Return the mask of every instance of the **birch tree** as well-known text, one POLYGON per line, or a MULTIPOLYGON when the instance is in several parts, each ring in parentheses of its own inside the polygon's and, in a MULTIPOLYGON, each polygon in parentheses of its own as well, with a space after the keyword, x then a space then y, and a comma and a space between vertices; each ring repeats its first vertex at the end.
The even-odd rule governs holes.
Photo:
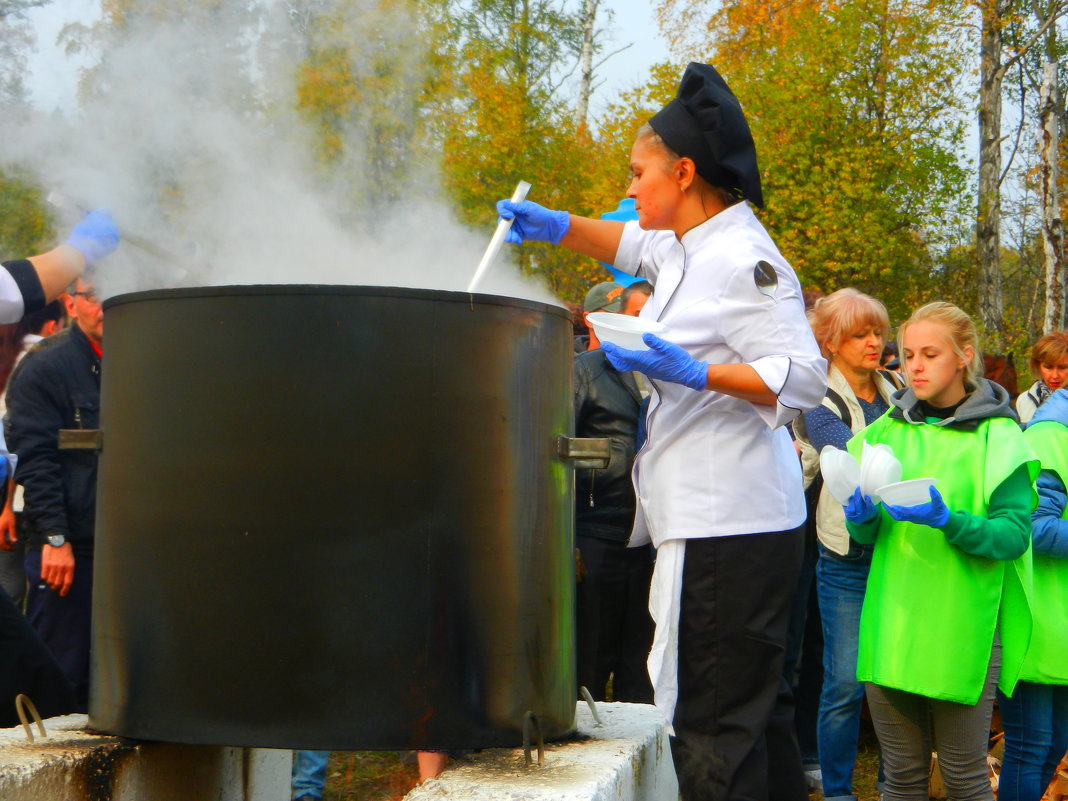
POLYGON ((1014 6, 1012 0, 980 0, 978 7, 981 23, 980 37, 979 148, 978 199, 976 232, 976 248, 978 264, 978 315, 990 347, 999 350, 1004 346, 1004 320, 1001 253, 1001 188, 1007 172, 1002 165, 1002 101, 1006 76, 1048 33, 1059 17, 1063 16, 1068 7, 1064 0, 1054 0, 1044 8, 1034 7, 1040 18, 1034 31, 1016 38, 1011 49, 1006 48, 1005 33, 1015 18, 1020 16, 1021 8, 1014 6))
POLYGON ((580 70, 578 94, 576 102, 575 123, 577 127, 587 126, 589 103, 593 88, 596 15, 600 4, 600 0, 582 0, 583 5, 581 15, 582 36, 580 56, 580 70))
POLYGON ((593 92, 597 88, 596 71, 608 60, 630 48, 631 44, 626 44, 606 53, 607 28, 599 26, 599 14, 603 10, 606 25, 613 20, 613 11, 609 8, 602 8, 602 0, 579 0, 582 4, 579 18, 582 30, 582 36, 579 63, 579 80, 576 103, 575 120, 576 129, 589 125, 589 105, 593 92))
POLYGON ((1042 205, 1042 234, 1046 298, 1042 329, 1044 333, 1062 329, 1065 323, 1064 302, 1065 298, 1064 275, 1064 228, 1061 215, 1059 187, 1060 115, 1061 102, 1058 86, 1056 61, 1048 61, 1044 64, 1040 100, 1040 189, 1042 205))

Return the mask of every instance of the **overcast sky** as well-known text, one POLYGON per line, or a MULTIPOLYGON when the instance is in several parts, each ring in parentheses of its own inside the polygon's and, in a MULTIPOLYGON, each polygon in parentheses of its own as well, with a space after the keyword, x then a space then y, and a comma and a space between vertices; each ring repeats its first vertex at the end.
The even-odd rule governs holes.
MULTIPOLYGON (((75 22, 90 24, 99 17, 100 0, 52 0, 51 4, 28 12, 38 33, 38 52, 31 58, 30 67, 32 73, 29 83, 35 105, 47 110, 70 104, 74 99, 78 63, 54 46, 56 36, 65 24, 75 22)), ((605 0, 606 6, 614 10, 615 16, 612 32, 614 50, 628 43, 634 43, 626 51, 611 58, 599 71, 605 82, 598 90, 595 102, 599 104, 623 90, 643 84, 649 66, 667 57, 666 45, 656 33, 656 23, 648 0, 605 0)))

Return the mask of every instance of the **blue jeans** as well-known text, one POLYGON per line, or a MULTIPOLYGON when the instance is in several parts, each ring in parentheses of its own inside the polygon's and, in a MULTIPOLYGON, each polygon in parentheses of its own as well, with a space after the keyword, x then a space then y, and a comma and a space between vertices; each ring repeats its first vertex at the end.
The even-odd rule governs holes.
POLYGON ((1048 785, 1060 760, 1068 749, 1068 685, 1048 685, 1021 681, 1017 685, 1011 699, 998 692, 998 701, 1005 732, 1005 748, 999 783, 999 801, 1038 801, 1048 785))
POLYGON ((857 752, 861 711, 865 692, 856 675, 860 617, 873 548, 850 541, 850 551, 844 555, 838 555, 820 545, 816 573, 817 589, 824 641, 823 662, 824 670, 817 725, 817 735, 824 796, 826 800, 855 798, 853 791, 853 775, 857 752))
POLYGON ((296 799, 302 796, 310 796, 316 799, 321 799, 323 795, 330 751, 312 750, 294 750, 292 774, 292 797, 296 799))

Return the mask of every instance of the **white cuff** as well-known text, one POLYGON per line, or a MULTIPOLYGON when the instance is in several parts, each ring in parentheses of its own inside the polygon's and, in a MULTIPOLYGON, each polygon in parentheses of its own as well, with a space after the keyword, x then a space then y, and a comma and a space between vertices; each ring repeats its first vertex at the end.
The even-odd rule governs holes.
POLYGON ((749 363, 766 385, 778 398, 776 405, 752 404, 769 428, 775 429, 785 425, 800 415, 802 410, 787 405, 791 400, 783 395, 791 371, 792 361, 788 356, 767 356, 749 363))

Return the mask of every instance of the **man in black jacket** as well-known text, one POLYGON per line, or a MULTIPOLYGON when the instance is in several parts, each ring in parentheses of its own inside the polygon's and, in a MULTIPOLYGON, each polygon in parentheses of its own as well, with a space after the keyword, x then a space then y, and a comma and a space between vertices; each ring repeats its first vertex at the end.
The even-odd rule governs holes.
MULTIPOLYGON (((645 667, 654 628, 648 612, 648 595, 653 563, 652 546, 627 549, 635 512, 635 497, 630 473, 637 445, 642 395, 633 373, 616 372, 599 348, 575 356, 575 421, 577 437, 608 437, 611 441, 611 461, 605 470, 581 470, 576 477, 576 544, 578 552, 577 619, 578 682, 598 700, 606 699, 608 680, 612 679, 613 701, 652 703, 652 687, 645 667)), ((621 292, 609 298, 604 291, 606 305, 592 311, 622 312, 621 292)), ((586 297, 597 295, 598 286, 586 297)))
POLYGON ((9 445, 18 456, 15 479, 25 489, 25 514, 31 534, 26 557, 28 588, 26 615, 59 663, 74 688, 78 711, 87 711, 97 455, 83 450, 60 450, 57 442, 62 429, 94 429, 99 428, 100 365, 103 333, 103 310, 91 284, 78 278, 66 301, 73 323, 68 330, 43 341, 25 357, 10 382, 7 397, 10 428, 9 445))

